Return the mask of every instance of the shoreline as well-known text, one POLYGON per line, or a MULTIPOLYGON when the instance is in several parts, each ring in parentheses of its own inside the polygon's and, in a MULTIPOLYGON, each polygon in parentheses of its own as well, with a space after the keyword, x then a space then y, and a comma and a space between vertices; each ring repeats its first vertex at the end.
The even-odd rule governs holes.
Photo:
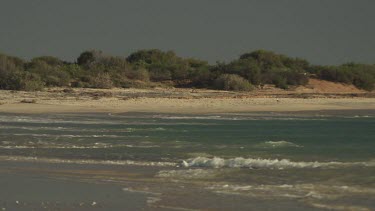
POLYGON ((114 103, 110 100, 92 101, 79 102, 75 103, 61 101, 52 104, 42 103, 13 103, 0 105, 0 113, 28 114, 59 113, 134 113, 191 114, 206 114, 229 113, 247 113, 270 112, 304 112, 337 111, 355 111, 366 110, 368 111, 375 110, 375 99, 371 98, 349 99, 328 99, 324 98, 308 99, 279 98, 275 99, 269 98, 237 99, 203 99, 193 100, 152 98, 143 98, 145 99, 132 100, 114 103))
POLYGON ((129 113, 133 112, 144 113, 153 113, 196 114, 233 113, 268 112, 298 112, 352 110, 375 110, 375 98, 371 92, 367 95, 362 95, 358 93, 338 93, 334 94, 322 93, 300 93, 288 91, 266 92, 259 91, 253 92, 231 92, 211 90, 204 90, 192 91, 189 89, 114 89, 108 90, 86 89, 63 89, 52 89, 40 92, 17 92, 0 90, 0 113, 38 114, 49 113, 129 113))

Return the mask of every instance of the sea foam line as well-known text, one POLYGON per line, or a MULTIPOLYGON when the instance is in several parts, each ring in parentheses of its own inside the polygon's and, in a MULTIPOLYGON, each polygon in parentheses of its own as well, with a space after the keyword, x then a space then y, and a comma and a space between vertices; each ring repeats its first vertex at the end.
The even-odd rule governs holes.
POLYGON ((182 161, 182 167, 196 167, 219 168, 252 168, 257 169, 261 168, 270 169, 300 168, 330 168, 349 167, 354 166, 371 167, 375 167, 375 161, 363 162, 317 162, 319 161, 311 162, 297 162, 291 161, 287 159, 271 159, 249 158, 245 158, 239 157, 235 158, 227 159, 217 157, 211 158, 201 157, 197 157, 182 161))
POLYGON ((47 158, 29 157, 17 156, 0 156, 0 161, 8 161, 29 162, 47 163, 62 164, 89 164, 110 165, 118 165, 139 166, 157 166, 161 167, 172 166, 177 166, 177 163, 169 162, 163 162, 145 161, 123 160, 106 160, 74 159, 69 159, 47 158))

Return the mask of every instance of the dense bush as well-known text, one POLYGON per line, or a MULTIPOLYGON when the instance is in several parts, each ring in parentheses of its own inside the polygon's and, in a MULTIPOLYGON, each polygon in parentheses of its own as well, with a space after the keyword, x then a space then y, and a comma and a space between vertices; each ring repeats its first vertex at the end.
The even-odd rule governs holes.
POLYGON ((281 75, 274 75, 272 78, 272 83, 278 88, 284 89, 288 89, 289 88, 288 86, 287 79, 281 75))
POLYGON ((305 70, 309 68, 309 63, 303 59, 295 58, 290 58, 280 54, 276 54, 272 52, 260 50, 241 55, 239 59, 233 61, 228 64, 218 64, 216 67, 216 72, 223 74, 236 74, 241 76, 246 79, 254 85, 269 84, 273 84, 277 87, 285 89, 290 85, 305 85, 308 81, 308 77, 305 70))
POLYGON ((214 88, 222 90, 242 91, 249 91, 253 89, 252 85, 247 80, 242 77, 238 75, 232 74, 224 74, 220 76, 214 81, 214 88))
POLYGON ((98 73, 97 75, 90 77, 88 84, 90 85, 88 86, 92 88, 109 89, 113 87, 113 81, 111 79, 110 75, 107 73, 98 73))
POLYGON ((147 81, 151 80, 150 79, 150 75, 148 71, 146 69, 142 68, 137 68, 139 69, 131 70, 126 74, 127 78, 134 80, 147 81))
POLYGON ((258 85, 262 83, 261 77, 262 73, 261 72, 261 68, 256 60, 252 58, 247 58, 249 59, 242 59, 236 60, 230 63, 225 67, 224 68, 223 73, 233 74, 237 74, 240 75, 248 80, 253 84, 258 85))
POLYGON ((212 75, 209 69, 210 68, 202 67, 201 68, 191 69, 189 73, 190 85, 194 87, 200 87, 205 88, 209 87, 212 82, 212 75))
POLYGON ((38 91, 43 89, 44 87, 44 82, 40 79, 39 75, 22 71, 17 71, 19 72, 13 72, 6 76, 5 81, 1 81, 1 88, 4 89, 12 90, 33 91, 38 91))
MULTIPOLYGON (((37 58, 39 59, 34 59, 29 63, 27 65, 26 71, 34 74, 39 75, 39 76, 46 86, 52 87, 55 86, 68 86, 70 85, 71 77, 69 73, 60 67, 64 66, 63 65, 62 63, 58 63, 57 60, 47 60, 41 59, 37 58)), ((46 58, 48 57, 44 57, 42 58, 46 58)))
POLYGON ((21 59, 0 54, 0 89, 17 90, 34 91, 43 89, 44 83, 40 78, 38 74, 29 73, 24 71, 25 62, 21 59))
POLYGON ((344 83, 348 84, 352 84, 359 88, 370 91, 375 89, 375 65, 369 65, 361 64, 349 63, 344 65, 336 66, 315 66, 310 68, 309 71, 314 74, 319 78, 325 80, 344 83))
POLYGON ((20 76, 20 82, 18 85, 17 90, 32 91, 39 91, 43 89, 45 85, 45 82, 42 81, 39 75, 31 73, 23 72, 20 76))
POLYGON ((204 65, 208 66, 207 63, 192 59, 184 59, 178 56, 172 51, 165 52, 155 49, 150 50, 141 50, 134 53, 127 57, 128 62, 136 67, 141 67, 147 69, 149 72, 151 81, 160 81, 175 80, 173 81, 185 80, 189 78, 191 72, 198 68, 197 65, 199 66, 204 65))
POLYGON ((303 59, 289 57, 269 51, 260 50, 243 54, 238 58, 228 63, 218 62, 214 65, 209 65, 208 62, 196 59, 179 57, 172 51, 163 51, 156 49, 140 50, 130 54, 127 58, 105 55, 102 51, 93 50, 85 51, 79 55, 75 63, 65 62, 56 57, 44 56, 25 61, 19 58, 0 54, 0 89, 27 90, 39 90, 45 87, 60 87, 64 86, 102 88, 121 87, 137 87, 172 86, 185 87, 212 88, 230 90, 249 90, 254 85, 272 84, 279 88, 286 89, 292 86, 304 85, 308 83, 309 77, 355 85, 356 87, 367 90, 375 90, 375 65, 370 65, 350 63, 337 66, 313 66, 303 59))

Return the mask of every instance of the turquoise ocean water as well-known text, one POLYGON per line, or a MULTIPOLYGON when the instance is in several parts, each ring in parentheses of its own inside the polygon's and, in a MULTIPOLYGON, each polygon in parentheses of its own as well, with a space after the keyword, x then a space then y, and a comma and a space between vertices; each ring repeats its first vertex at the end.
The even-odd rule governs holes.
POLYGON ((335 209, 370 210, 375 209, 375 117, 370 115, 304 115, 263 113, 259 114, 182 115, 164 114, 86 114, 22 115, 4 114, 0 115, 0 156, 2 160, 19 161, 35 161, 55 163, 74 163, 86 165, 94 164, 124 166, 128 165, 151 166, 160 169, 152 176, 161 180, 172 180, 178 182, 201 184, 202 189, 217 194, 276 200, 294 200, 314 209, 335 209))

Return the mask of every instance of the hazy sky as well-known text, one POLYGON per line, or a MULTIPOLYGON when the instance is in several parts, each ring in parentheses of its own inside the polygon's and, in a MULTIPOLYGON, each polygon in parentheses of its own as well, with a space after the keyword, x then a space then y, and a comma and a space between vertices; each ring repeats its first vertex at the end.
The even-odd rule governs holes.
POLYGON ((266 49, 289 55, 305 58, 315 64, 334 64, 352 61, 370 63, 375 63, 375 0, 370 0, 0 0, 0 52, 27 58, 45 55, 53 55, 69 61, 74 61, 82 51, 89 49, 100 49, 109 54, 124 56, 138 49, 157 48, 165 50, 173 50, 180 56, 198 58, 208 60, 212 63, 219 60, 227 61, 236 58, 242 53, 259 49, 266 49))

